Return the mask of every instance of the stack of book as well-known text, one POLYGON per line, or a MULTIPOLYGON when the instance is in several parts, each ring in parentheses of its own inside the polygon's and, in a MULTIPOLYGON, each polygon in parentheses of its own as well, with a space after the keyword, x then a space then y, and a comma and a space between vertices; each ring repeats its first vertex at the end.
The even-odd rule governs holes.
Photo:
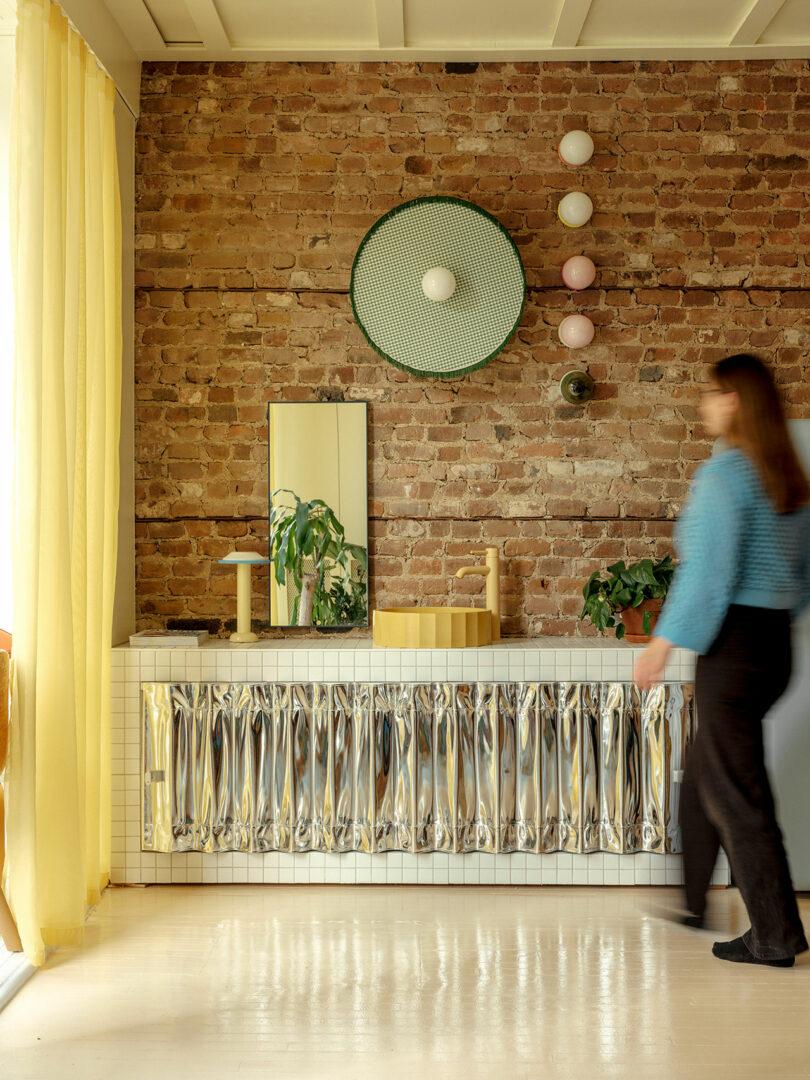
POLYGON ((194 648, 205 642, 208 638, 208 630, 144 630, 129 636, 130 648, 194 648))

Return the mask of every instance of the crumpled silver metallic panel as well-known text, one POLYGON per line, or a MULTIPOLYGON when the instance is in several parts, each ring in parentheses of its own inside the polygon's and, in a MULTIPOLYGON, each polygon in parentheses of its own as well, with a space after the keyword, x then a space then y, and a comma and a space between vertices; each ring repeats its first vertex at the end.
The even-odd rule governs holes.
POLYGON ((565 682, 553 683, 143 683, 143 849, 151 851, 426 852, 679 852, 677 775, 696 727, 692 685, 660 684, 643 693, 630 683, 565 682))

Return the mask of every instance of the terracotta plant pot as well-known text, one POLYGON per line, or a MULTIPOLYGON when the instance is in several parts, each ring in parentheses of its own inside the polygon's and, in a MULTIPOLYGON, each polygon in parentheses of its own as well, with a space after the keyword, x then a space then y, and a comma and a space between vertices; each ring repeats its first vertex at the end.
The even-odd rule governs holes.
POLYGON ((651 629, 653 631, 664 602, 660 599, 645 599, 638 607, 622 609, 621 615, 625 628, 624 640, 633 643, 646 643, 650 641, 651 635, 643 634, 643 617, 645 611, 651 611, 651 629))

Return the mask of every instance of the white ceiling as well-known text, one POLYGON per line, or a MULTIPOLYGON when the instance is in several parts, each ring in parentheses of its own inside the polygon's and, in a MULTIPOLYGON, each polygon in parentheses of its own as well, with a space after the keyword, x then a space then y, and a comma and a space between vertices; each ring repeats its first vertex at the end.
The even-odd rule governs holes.
POLYGON ((810 58, 810 0, 216 0, 214 0, 104 0, 137 54, 144 60, 401 60, 450 61, 619 59, 810 58))

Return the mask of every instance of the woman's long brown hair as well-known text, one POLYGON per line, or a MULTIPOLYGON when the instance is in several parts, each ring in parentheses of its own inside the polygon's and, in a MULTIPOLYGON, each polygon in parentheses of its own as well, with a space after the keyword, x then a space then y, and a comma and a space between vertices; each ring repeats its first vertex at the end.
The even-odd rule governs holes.
POLYGON ((778 513, 792 512, 810 501, 810 485, 799 460, 789 433, 782 400, 770 370, 758 357, 748 354, 734 354, 714 363, 712 376, 721 389, 736 391, 739 399, 739 409, 733 416, 727 436, 729 442, 742 448, 751 458, 778 513))

